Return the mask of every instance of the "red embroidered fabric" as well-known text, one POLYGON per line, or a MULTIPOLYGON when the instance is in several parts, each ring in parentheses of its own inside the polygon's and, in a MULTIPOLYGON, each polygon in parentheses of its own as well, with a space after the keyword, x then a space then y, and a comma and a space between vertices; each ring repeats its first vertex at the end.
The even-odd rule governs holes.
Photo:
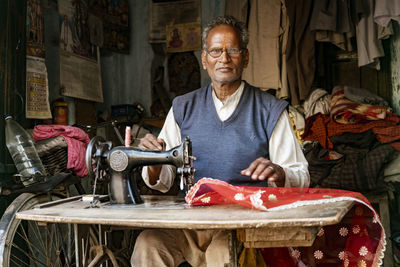
POLYGON ((186 202, 190 205, 204 205, 237 204, 262 211, 290 209, 306 205, 316 205, 338 201, 355 201, 356 205, 347 213, 339 224, 322 227, 317 235, 316 239, 311 247, 260 249, 268 266, 331 266, 358 267, 381 266, 385 244, 385 234, 378 215, 366 198, 360 193, 336 189, 304 188, 262 187, 234 186, 219 180, 208 178, 202 178, 194 185, 186 196, 186 202))

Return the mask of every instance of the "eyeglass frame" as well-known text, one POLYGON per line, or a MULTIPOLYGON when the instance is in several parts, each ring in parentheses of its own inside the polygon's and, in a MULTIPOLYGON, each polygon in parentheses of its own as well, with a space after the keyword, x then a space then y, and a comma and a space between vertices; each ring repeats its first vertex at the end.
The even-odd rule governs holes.
POLYGON ((234 48, 227 48, 223 49, 217 48, 219 49, 211 49, 213 50, 204 49, 205 52, 213 58, 217 58, 221 57, 224 52, 226 52, 229 57, 232 58, 236 58, 245 51, 248 49, 246 48, 242 49, 234 48), (221 54, 217 56, 214 56, 209 53, 212 51, 219 50, 221 51, 221 54), (234 49, 239 51, 239 53, 232 55, 230 54, 228 50, 232 50, 234 49))

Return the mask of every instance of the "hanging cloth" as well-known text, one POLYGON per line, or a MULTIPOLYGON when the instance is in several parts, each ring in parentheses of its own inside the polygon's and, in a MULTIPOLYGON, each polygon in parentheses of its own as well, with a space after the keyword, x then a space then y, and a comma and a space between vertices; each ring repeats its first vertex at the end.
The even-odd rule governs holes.
POLYGON ((377 24, 383 27, 385 27, 389 25, 390 20, 396 20, 399 24, 400 22, 400 1, 396 0, 377 0, 376 2, 375 0, 374 20, 377 24))

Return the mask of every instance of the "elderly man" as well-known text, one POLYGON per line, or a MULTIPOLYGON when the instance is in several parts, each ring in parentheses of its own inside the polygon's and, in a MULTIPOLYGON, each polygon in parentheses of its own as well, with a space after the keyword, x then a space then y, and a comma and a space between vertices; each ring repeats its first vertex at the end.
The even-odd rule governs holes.
MULTIPOLYGON (((190 136, 195 157, 196 180, 207 177, 223 180, 235 185, 266 186, 270 185, 300 187, 307 187, 309 183, 308 165, 292 131, 287 111, 287 103, 242 81, 241 76, 248 63, 249 52, 246 48, 248 43, 248 31, 244 24, 231 17, 218 17, 209 23, 203 32, 202 65, 211 78, 211 84, 187 94, 175 98, 173 104, 158 138, 150 134, 142 139, 139 146, 145 149, 157 150, 168 149, 180 144, 185 136, 190 136)), ((187 261, 193 266, 222 266, 229 262, 228 235, 227 231, 211 230, 144 230, 137 239, 131 261, 132 266, 177 266, 181 263, 187 261)), ((146 184, 152 188, 165 192, 172 186, 175 175, 175 168, 169 165, 144 167, 142 174, 146 184)))

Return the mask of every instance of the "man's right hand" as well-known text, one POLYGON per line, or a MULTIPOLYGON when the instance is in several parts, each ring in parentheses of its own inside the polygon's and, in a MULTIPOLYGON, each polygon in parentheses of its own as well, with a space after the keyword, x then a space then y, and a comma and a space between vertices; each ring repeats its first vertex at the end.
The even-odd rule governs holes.
POLYGON ((163 139, 157 138, 153 135, 149 133, 142 138, 140 140, 138 147, 141 149, 155 150, 159 150, 160 151, 165 149, 165 143, 163 139))
MULTIPOLYGON (((141 149, 154 150, 158 150, 160 151, 165 150, 165 143, 163 139, 157 138, 153 135, 149 133, 142 138, 140 140, 138 147, 141 149)), ((149 183, 152 185, 156 184, 159 178, 159 176, 161 171, 162 165, 153 165, 148 167, 149 183)))

